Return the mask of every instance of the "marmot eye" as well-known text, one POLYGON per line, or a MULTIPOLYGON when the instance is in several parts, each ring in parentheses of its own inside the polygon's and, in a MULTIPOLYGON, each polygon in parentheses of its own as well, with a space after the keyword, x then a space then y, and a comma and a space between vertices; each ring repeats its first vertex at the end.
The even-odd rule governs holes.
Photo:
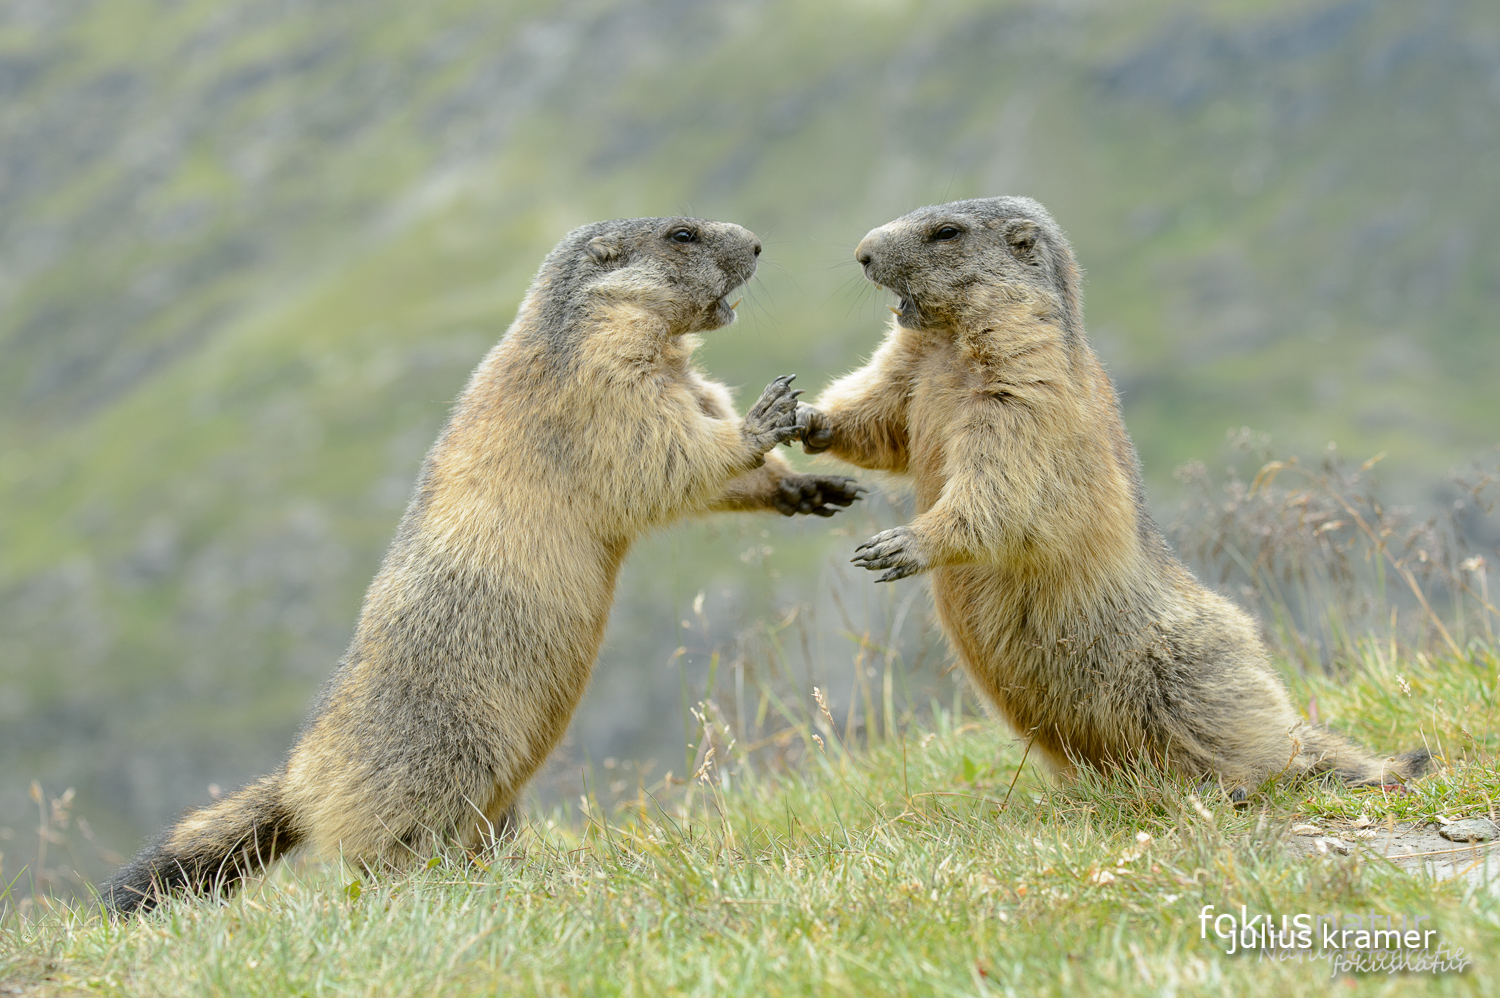
POLYGON ((944 241, 951 240, 957 237, 961 234, 961 230, 953 226, 944 226, 936 231, 931 238, 935 241, 944 241))
POLYGON ((669 238, 680 243, 689 243, 697 241, 697 233, 688 228, 680 228, 673 231, 669 234, 669 238))

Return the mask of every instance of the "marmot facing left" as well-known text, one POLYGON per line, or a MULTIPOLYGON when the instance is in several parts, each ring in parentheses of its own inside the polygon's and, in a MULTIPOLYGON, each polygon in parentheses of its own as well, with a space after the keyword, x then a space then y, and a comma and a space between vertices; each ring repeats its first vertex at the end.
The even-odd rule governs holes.
POLYGON ((522 788, 562 735, 587 682, 601 642, 621 561, 637 536, 690 514, 717 509, 772 509, 829 515, 858 496, 849 478, 795 474, 770 450, 797 434, 790 376, 773 381, 743 421, 736 419, 725 387, 705 379, 690 363, 696 332, 719 328, 735 317, 726 295, 752 277, 761 246, 752 233, 736 225, 688 218, 647 218, 591 224, 569 233, 544 261, 509 330, 478 366, 426 459, 397 535, 365 597, 350 648, 315 703, 282 768, 169 827, 102 888, 103 899, 116 913, 155 906, 163 892, 225 887, 299 844, 370 865, 401 862, 447 840, 471 847, 506 819, 522 788))
POLYGON ((1270 775, 1328 770, 1359 784, 1412 775, 1425 766, 1425 752, 1386 761, 1297 716, 1248 615, 1204 586, 1173 556, 1147 511, 1136 454, 1123 424, 1113 388, 1085 338, 1078 270, 1064 234, 1040 203, 1006 196, 919 209, 867 234, 855 253, 868 279, 900 297, 895 325, 867 367, 834 382, 814 407, 801 407, 804 446, 864 467, 912 476, 918 514, 909 524, 881 533, 857 549, 855 564, 884 573, 878 582, 930 571, 939 620, 970 677, 1014 728, 1064 772, 1077 761, 1107 767, 1143 758, 1194 779, 1217 778, 1237 800, 1270 775))

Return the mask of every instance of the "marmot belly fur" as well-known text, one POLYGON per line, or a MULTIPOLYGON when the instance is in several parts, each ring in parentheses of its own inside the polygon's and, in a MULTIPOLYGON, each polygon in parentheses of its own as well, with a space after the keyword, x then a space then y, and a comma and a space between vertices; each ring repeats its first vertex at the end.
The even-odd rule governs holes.
POLYGON ((232 885, 291 847, 303 846, 375 867, 424 856, 442 842, 474 847, 506 822, 524 785, 562 735, 588 681, 603 635, 622 558, 638 535, 688 515, 718 509, 763 509, 829 515, 858 496, 850 478, 796 474, 770 449, 795 437, 795 396, 786 377, 772 383, 743 421, 735 417, 726 388, 704 378, 690 363, 696 332, 718 328, 734 318, 725 296, 753 276, 761 243, 737 225, 677 217, 596 223, 571 232, 544 261, 510 329, 476 369, 424 464, 398 533, 365 597, 351 646, 316 702, 282 768, 210 806, 185 814, 102 888, 103 901, 116 913, 154 907, 166 892, 205 892, 232 885))
POLYGON ((855 251, 868 279, 900 297, 894 327, 867 366, 833 383, 814 407, 801 406, 804 447, 864 467, 911 476, 918 514, 909 524, 883 532, 857 549, 854 562, 891 580, 929 571, 940 623, 972 680, 1005 718, 1062 772, 1081 762, 1105 768, 1143 759, 1189 778, 1218 780, 1236 800, 1274 774, 1332 771, 1352 783, 1378 783, 1414 775, 1426 766, 1425 751, 1385 760, 1297 716, 1248 615, 1204 586, 1174 557, 1146 509, 1137 457, 1122 422, 1114 389, 1085 338, 1078 271, 1065 235, 1039 203, 1010 197, 965 201, 921 209, 870 232, 855 251))

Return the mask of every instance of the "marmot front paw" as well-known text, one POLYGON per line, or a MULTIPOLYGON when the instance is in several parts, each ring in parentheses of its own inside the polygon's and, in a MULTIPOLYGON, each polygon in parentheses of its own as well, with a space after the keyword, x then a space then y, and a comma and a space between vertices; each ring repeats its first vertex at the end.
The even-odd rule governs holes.
POLYGON ((809 404, 799 403, 797 407, 796 416, 804 453, 815 454, 825 451, 833 444, 833 427, 831 421, 827 415, 809 404))
POLYGON ((908 526, 898 526, 876 535, 857 548, 851 563, 871 571, 889 569, 876 582, 892 581, 920 573, 929 567, 929 559, 921 550, 917 537, 908 526))
POLYGON ((810 475, 789 475, 781 480, 772 501, 773 507, 784 515, 811 514, 826 517, 835 515, 841 508, 847 507, 860 498, 864 490, 853 478, 840 476, 810 475))
POLYGON ((742 434, 747 444, 758 457, 780 444, 797 438, 800 432, 797 423, 797 397, 802 393, 789 388, 796 375, 785 375, 777 378, 770 383, 742 421, 742 434))

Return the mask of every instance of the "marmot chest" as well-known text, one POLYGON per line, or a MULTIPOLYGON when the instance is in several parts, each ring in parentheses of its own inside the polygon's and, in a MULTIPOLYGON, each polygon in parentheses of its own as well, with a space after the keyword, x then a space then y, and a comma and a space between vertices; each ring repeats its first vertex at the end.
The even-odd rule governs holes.
POLYGON ((947 481, 949 452, 955 431, 982 394, 985 382, 951 343, 945 342, 934 347, 919 368, 908 401, 908 471, 914 483, 918 512, 924 512, 936 503, 947 481))

